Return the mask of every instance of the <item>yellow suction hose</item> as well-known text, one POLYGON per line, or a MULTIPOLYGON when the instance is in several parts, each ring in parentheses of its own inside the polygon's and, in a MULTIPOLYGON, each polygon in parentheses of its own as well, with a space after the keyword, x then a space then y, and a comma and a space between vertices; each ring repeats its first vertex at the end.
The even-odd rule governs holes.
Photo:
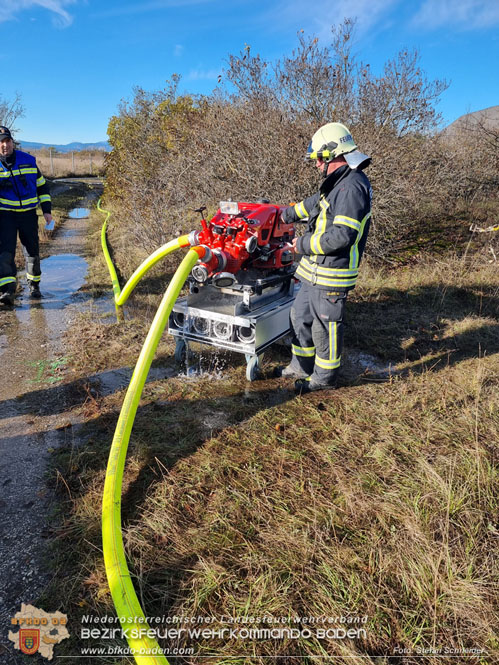
POLYGON ((107 223, 111 213, 101 207, 101 199, 99 199, 97 206, 98 210, 106 215, 101 232, 101 243, 104 255, 110 274, 112 282, 115 303, 118 319, 122 319, 122 313, 121 308, 126 302, 137 284, 148 271, 161 259, 177 249, 184 247, 189 247, 190 243, 187 235, 182 236, 165 244, 148 257, 134 272, 121 291, 120 288, 117 274, 108 249, 106 235, 107 227, 107 223))
POLYGON ((111 277, 115 303, 116 313, 118 320, 123 319, 121 308, 120 310, 116 304, 116 299, 119 298, 120 292, 120 287, 116 271, 107 246, 107 241, 106 237, 107 225, 111 213, 101 207, 101 199, 99 198, 97 205, 97 209, 102 213, 106 215, 101 231, 101 244, 107 266, 111 277))
POLYGON ((135 287, 142 277, 161 259, 177 249, 184 247, 188 247, 190 244, 187 236, 182 236, 165 244, 148 257, 134 272, 124 287, 116 301, 116 305, 120 307, 124 305, 135 287))
MULTIPOLYGON (((128 445, 135 417, 147 376, 159 342, 174 304, 192 268, 205 253, 203 246, 190 249, 175 273, 161 301, 137 361, 122 407, 111 446, 104 485, 102 512, 102 531, 104 560, 108 582, 117 614, 136 662, 142 665, 169 665, 148 624, 134 589, 124 551, 121 527, 121 501, 122 481, 128 445)), ((111 274, 116 303, 126 292, 124 303, 136 284, 152 265, 168 253, 182 246, 188 236, 183 236, 159 249, 145 261, 130 279, 121 295, 114 265, 111 274)), ((98 209, 107 214, 104 227, 110 215, 101 209, 99 200, 98 209)), ((108 251, 109 265, 113 265, 108 251)))

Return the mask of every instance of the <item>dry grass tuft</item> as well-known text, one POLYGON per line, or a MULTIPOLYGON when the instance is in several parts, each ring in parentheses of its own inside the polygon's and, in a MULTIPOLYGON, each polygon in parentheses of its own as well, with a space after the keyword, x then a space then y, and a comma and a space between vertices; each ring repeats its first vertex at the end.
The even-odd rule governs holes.
MULTIPOLYGON (((490 654, 470 662, 491 663, 497 651, 497 442, 499 438, 499 327, 497 270, 476 260, 449 258, 435 266, 429 260, 403 270, 384 272, 368 268, 351 304, 349 344, 392 362, 396 372, 383 384, 345 377, 340 391, 295 398, 289 385, 273 379, 246 385, 242 360, 229 358, 221 379, 210 373, 193 380, 181 375, 147 384, 132 435, 123 491, 124 541, 136 585, 148 616, 205 617, 211 630, 297 627, 311 629, 297 638, 239 639, 229 634, 190 638, 185 632, 164 646, 195 649, 195 654, 177 662, 261 664, 271 658, 282 663, 364 663, 368 661, 413 664, 457 663, 466 649, 482 649, 490 654), (358 628, 356 639, 322 637, 318 629, 358 628), (250 616, 259 624, 237 623, 250 616), (299 625, 297 616, 316 623, 299 625)), ((92 408, 87 437, 93 442, 59 457, 59 468, 74 496, 59 541, 71 543, 78 556, 66 566, 75 580, 66 601, 77 614, 79 606, 101 615, 111 610, 102 569, 98 523, 106 455, 124 392, 95 396, 100 408, 92 408)), ((136 320, 121 326, 98 326, 90 321, 77 334, 88 341, 88 356, 79 358, 94 371, 129 361, 138 351, 144 334, 136 320)), ((173 367, 166 341, 161 364, 173 367)), ((269 376, 276 358, 266 367, 269 376)))

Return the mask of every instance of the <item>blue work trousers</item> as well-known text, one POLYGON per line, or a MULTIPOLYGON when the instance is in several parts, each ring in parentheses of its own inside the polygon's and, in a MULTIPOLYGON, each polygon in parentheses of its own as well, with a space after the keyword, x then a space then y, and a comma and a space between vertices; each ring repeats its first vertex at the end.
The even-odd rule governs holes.
POLYGON ((15 292, 15 280, 17 271, 15 259, 17 240, 18 233, 23 248, 26 264, 27 280, 39 282, 41 275, 39 253, 38 218, 36 208, 22 212, 16 212, 0 210, 0 291, 15 292))

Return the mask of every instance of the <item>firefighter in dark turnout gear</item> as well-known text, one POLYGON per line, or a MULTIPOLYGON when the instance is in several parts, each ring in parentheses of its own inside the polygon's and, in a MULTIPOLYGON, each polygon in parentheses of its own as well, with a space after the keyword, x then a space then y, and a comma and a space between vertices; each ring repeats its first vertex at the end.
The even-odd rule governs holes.
POLYGON ((8 128, 0 126, 0 302, 13 306, 16 289, 16 273, 15 256, 18 232, 25 253, 27 278, 32 297, 41 298, 39 286, 41 272, 40 267, 37 207, 40 203, 47 224, 52 220, 51 209, 51 200, 45 179, 39 170, 33 156, 15 149, 11 133, 8 128))
POLYGON ((349 130, 341 123, 330 123, 320 128, 314 135, 306 157, 315 161, 324 178, 318 192, 284 211, 284 221, 295 223, 308 218, 308 228, 304 235, 293 240, 293 249, 302 256, 295 274, 302 283, 291 310, 291 326, 293 334, 291 363, 281 371, 281 376, 296 378, 295 389, 300 393, 335 387, 341 360, 344 329, 344 312, 348 292, 354 288, 370 225, 372 190, 368 179, 362 169, 369 165, 370 158, 358 151, 349 130))

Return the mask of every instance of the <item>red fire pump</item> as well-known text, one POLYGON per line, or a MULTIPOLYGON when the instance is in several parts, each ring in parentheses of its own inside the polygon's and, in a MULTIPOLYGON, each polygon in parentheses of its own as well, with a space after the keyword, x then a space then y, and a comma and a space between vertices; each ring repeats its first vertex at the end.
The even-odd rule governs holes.
POLYGON ((221 203, 219 209, 212 219, 208 221, 203 216, 204 207, 197 210, 202 214, 202 231, 192 231, 189 237, 191 245, 203 245, 209 249, 205 258, 192 269, 192 277, 200 284, 210 283, 217 287, 230 287, 237 281, 244 281, 244 276, 241 272, 265 271, 267 275, 288 273, 293 270, 293 251, 290 244, 295 234, 294 225, 283 222, 281 214, 284 207, 267 202, 255 203, 226 201, 221 203))
POLYGON ((200 208, 202 229, 190 233, 188 239, 191 246, 203 245, 207 253, 194 267, 189 278, 189 294, 177 299, 170 315, 168 331, 176 338, 175 357, 180 364, 189 357, 189 344, 198 343, 245 354, 247 363, 246 376, 251 381, 258 377, 262 353, 273 343, 290 334, 290 311, 298 286, 293 278, 295 270, 294 255, 291 243, 295 235, 294 225, 283 222, 282 215, 284 207, 264 201, 258 202, 242 202, 224 201, 212 219, 204 219, 204 208, 200 208))

